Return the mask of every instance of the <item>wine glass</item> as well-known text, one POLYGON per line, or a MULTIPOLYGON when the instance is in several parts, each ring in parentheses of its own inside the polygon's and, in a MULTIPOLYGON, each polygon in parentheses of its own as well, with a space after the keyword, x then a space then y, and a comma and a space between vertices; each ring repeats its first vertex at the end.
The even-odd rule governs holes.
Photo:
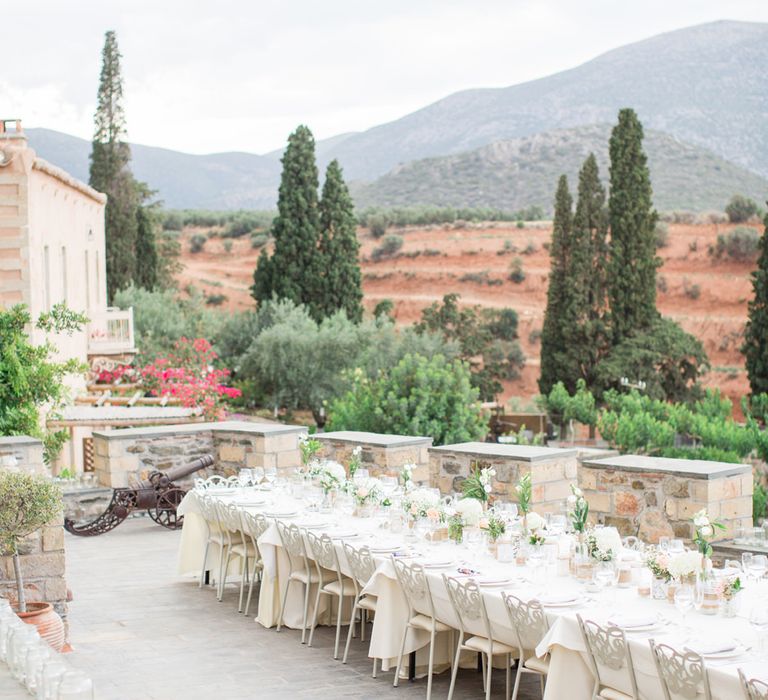
POLYGON ((748 574, 749 570, 751 566, 753 557, 754 555, 750 552, 742 552, 741 558, 742 568, 745 574, 748 574))
POLYGON ((681 628, 687 635, 690 631, 686 624, 686 614, 694 607, 694 593, 690 584, 682 584, 675 589, 674 600, 675 606, 681 616, 681 628))
POLYGON ((660 536, 658 543, 659 550, 662 552, 668 552, 670 547, 670 538, 666 536, 660 536))
POLYGON ((758 639, 757 647, 762 654, 765 650, 765 643, 764 634, 768 629, 768 605, 764 602, 756 602, 752 607, 749 618, 750 625, 755 629, 758 639))
POLYGON ((368 479, 370 475, 368 468, 358 468, 355 472, 353 478, 353 482, 357 483, 368 479))
POLYGON ((757 581, 761 580, 768 569, 768 557, 765 555, 753 555, 749 565, 749 574, 757 581))
POLYGON ((258 486, 264 479, 265 475, 265 471, 263 467, 257 467, 252 469, 251 468, 252 480, 255 486, 258 486))
POLYGON ((389 497, 395 492, 398 487, 398 479, 395 477, 387 475, 382 475, 380 478, 381 488, 385 496, 389 497))
POLYGON ((277 467, 264 467, 264 476, 271 488, 277 478, 277 467))
POLYGON ((252 484, 252 474, 251 469, 247 468, 241 468, 238 473, 238 481, 241 487, 245 488, 252 484))

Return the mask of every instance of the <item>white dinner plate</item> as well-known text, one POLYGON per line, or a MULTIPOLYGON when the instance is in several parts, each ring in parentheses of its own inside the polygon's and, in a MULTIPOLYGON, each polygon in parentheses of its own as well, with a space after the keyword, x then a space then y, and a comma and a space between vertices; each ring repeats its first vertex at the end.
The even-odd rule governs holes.
POLYGON ((266 517, 281 518, 289 518, 294 517, 298 514, 297 511, 265 511, 263 513, 266 517))
POLYGON ((560 608, 577 606, 583 604, 587 600, 583 597, 578 596, 568 600, 549 598, 549 600, 546 596, 538 599, 543 607, 547 607, 560 608))
POLYGON ((313 520, 306 520, 302 521, 299 521, 295 524, 300 528, 307 529, 319 529, 327 527, 331 525, 331 521, 313 520))
POLYGON ((219 496, 227 495, 234 496, 236 493, 236 489, 227 487, 216 487, 212 488, 205 489, 203 493, 208 495, 219 496))
POLYGON ((357 537, 359 533, 356 531, 346 531, 338 530, 336 531, 331 531, 327 533, 332 539, 347 539, 357 537))
POLYGON ((503 586, 512 583, 514 580, 507 576, 492 576, 479 576, 475 578, 478 586, 485 587, 503 586))
POLYGON ((398 544, 387 544, 385 545, 369 545, 369 551, 373 554, 386 554, 395 552, 401 550, 402 546, 398 544))
POLYGON ((449 559, 444 560, 427 560, 419 562, 423 568, 427 569, 431 569, 446 568, 453 566, 455 560, 449 559))
MULTIPOLYGON (((700 654, 703 658, 712 660, 733 658, 743 654, 748 650, 743 644, 735 644, 733 648, 731 649, 721 651, 712 653, 706 653, 700 654)), ((686 647, 684 648, 689 651, 693 651, 695 653, 701 653, 694 648, 686 647)))

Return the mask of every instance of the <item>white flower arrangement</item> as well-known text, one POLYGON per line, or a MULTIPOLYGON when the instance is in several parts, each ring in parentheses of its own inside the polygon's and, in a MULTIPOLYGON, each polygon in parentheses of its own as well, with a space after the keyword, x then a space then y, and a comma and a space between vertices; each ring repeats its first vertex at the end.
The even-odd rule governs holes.
POLYGON ((325 460, 321 461, 313 461, 310 465, 310 475, 318 480, 322 488, 326 493, 335 489, 342 489, 345 485, 347 480, 345 468, 337 462, 330 460, 325 460))
POLYGON ((365 479, 359 480, 352 485, 352 495, 358 505, 362 505, 379 503, 382 498, 381 486, 379 480, 375 478, 369 477, 365 479))
POLYGON ((672 555, 669 560, 668 569, 670 576, 675 579, 695 574, 701 567, 702 556, 700 552, 691 550, 672 555))
POLYGON ((465 498, 458 501, 455 506, 456 513, 461 516, 465 526, 470 527, 478 526, 481 517, 483 513, 483 508, 481 502, 474 498, 465 498))
POLYGON ((545 524, 545 520, 542 516, 535 512, 531 511, 526 516, 526 521, 525 523, 528 530, 532 532, 535 532, 543 528, 545 524))
POLYGON ((416 467, 416 465, 412 463, 405 463, 402 468, 400 474, 404 490, 409 491, 413 486, 413 471, 416 467))
POLYGON ((439 517, 441 510, 439 496, 433 492, 425 488, 415 488, 407 493, 403 501, 403 507, 406 513, 414 518, 427 517, 439 517))
POLYGON ((622 548, 621 538, 618 531, 615 527, 602 527, 594 530, 589 536, 589 547, 591 556, 599 561, 610 561, 618 557, 622 548))

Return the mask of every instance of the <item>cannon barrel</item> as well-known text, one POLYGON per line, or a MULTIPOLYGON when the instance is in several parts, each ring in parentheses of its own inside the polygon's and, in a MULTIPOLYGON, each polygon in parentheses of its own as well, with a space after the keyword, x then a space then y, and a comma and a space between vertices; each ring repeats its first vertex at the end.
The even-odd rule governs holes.
MULTIPOLYGON (((162 472, 155 472, 163 475, 165 483, 173 482, 183 478, 214 464, 214 458, 210 455, 203 455, 203 456, 186 465, 179 465, 162 472)), ((152 480, 148 479, 140 481, 139 488, 153 488, 152 480)))

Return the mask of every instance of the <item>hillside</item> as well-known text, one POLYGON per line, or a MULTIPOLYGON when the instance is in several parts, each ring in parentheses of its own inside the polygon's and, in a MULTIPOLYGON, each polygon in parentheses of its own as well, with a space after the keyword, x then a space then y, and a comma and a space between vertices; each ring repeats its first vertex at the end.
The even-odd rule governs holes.
MULTIPOLYGON (((564 130, 556 130, 519 139, 498 142, 462 154, 418 160, 398 167, 370 184, 354 183, 353 193, 357 207, 422 205, 464 207, 494 207, 509 211, 514 211, 537 204, 549 212, 557 177, 566 172, 575 191, 578 171, 587 155, 592 151, 596 154, 604 181, 608 180, 608 145, 611 129, 610 125, 593 125, 564 130)), ((768 194, 768 181, 701 148, 683 143, 666 134, 649 130, 644 143, 649 160, 656 207, 662 210, 721 210, 734 193, 743 193, 762 203, 768 194)))
MULTIPOLYGON (((542 223, 519 229, 513 225, 496 223, 473 226, 410 228, 400 232, 405 242, 400 257, 373 263, 370 259, 371 250, 379 243, 361 229, 360 233, 365 307, 370 310, 385 297, 394 301, 397 323, 410 323, 418 319, 423 308, 450 292, 460 292, 463 302, 499 307, 508 306, 518 310, 520 341, 528 359, 521 378, 506 387, 505 395, 528 397, 537 393, 539 342, 546 296, 549 256, 545 246, 551 237, 551 226, 542 223), (526 279, 519 285, 508 280, 509 264, 514 257, 521 258, 526 279)), ((713 367, 704 380, 707 385, 721 388, 738 405, 739 398, 749 390, 743 360, 739 350, 751 288, 749 274, 754 265, 714 260, 707 255, 707 247, 732 225, 670 225, 669 245, 658 251, 664 263, 658 274, 659 288, 658 305, 663 314, 674 318, 703 341, 713 367)), ((221 239, 210 239, 202 253, 189 254, 188 238, 193 231, 186 231, 180 287, 191 283, 211 295, 226 295, 224 307, 233 310, 253 307, 248 290, 260 251, 251 249, 248 238, 237 239, 228 254, 221 239)))
POLYGON ((768 24, 720 21, 670 32, 610 51, 580 66, 540 79, 505 88, 467 90, 454 94, 402 118, 349 137, 329 151, 328 156, 339 158, 349 178, 369 180, 384 174, 398 164, 426 157, 461 152, 501 140, 517 138, 558 128, 613 122, 620 107, 634 107, 646 127, 669 133, 684 141, 704 146, 723 157, 768 177, 768 130, 765 119, 768 108, 768 24))

